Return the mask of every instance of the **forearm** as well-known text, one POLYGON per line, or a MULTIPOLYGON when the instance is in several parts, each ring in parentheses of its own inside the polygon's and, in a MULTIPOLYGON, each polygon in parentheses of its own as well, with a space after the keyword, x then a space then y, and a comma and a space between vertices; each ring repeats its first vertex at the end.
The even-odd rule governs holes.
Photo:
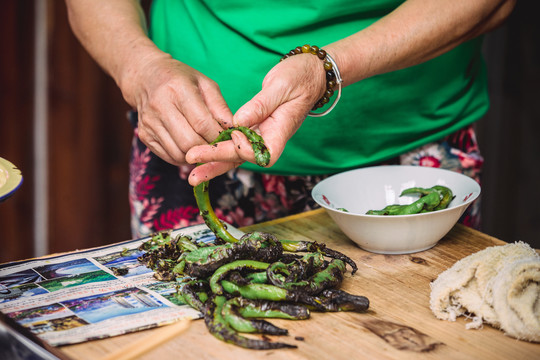
POLYGON ((100 65, 116 82, 122 90, 127 101, 133 105, 133 100, 126 89, 129 85, 130 79, 142 66, 146 62, 158 57, 169 57, 169 55, 161 52, 147 36, 146 23, 143 11, 138 0, 66 0, 70 24, 76 36, 90 54, 100 65))
POLYGON ((324 47, 335 59, 339 66, 345 86, 375 75, 416 65, 436 57, 473 38, 492 30, 501 24, 512 10, 516 0, 457 0, 445 1, 423 0, 410 0, 404 3, 393 12, 367 28, 349 37, 324 47))

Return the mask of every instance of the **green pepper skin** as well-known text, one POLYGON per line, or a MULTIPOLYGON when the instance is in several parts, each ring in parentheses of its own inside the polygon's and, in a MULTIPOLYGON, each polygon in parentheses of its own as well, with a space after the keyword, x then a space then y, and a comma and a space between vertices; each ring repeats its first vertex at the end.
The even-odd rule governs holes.
POLYGON ((394 215, 399 212, 402 206, 400 205, 387 205, 383 210, 387 212, 388 215, 394 215))
POLYGON ((429 206, 424 206, 424 210, 431 211, 446 209, 454 197, 453 193, 451 189, 445 186, 440 185, 436 185, 430 188, 422 188, 416 187, 407 189, 402 192, 400 196, 417 193, 423 196, 427 196, 434 191, 438 192, 440 197, 439 203, 433 207, 434 200, 429 206))
POLYGON ((161 246, 171 241, 171 232, 169 231, 164 231, 160 232, 157 232, 150 235, 150 239, 149 240, 144 242, 139 246, 139 250, 149 251, 158 249, 161 246))
POLYGON ((202 280, 194 279, 184 284, 177 292, 177 294, 181 294, 178 298, 183 300, 187 304, 199 311, 204 312, 205 308, 205 303, 208 298, 209 288, 207 282, 202 280))
POLYGON ((432 211, 440 202, 441 198, 439 192, 433 190, 426 195, 417 200, 410 205, 406 205, 399 211, 394 215, 407 215, 420 213, 423 210, 432 211))
POLYGON ((439 210, 446 209, 451 201, 455 198, 454 197, 452 190, 447 187, 439 185, 437 185, 432 187, 432 189, 434 189, 440 193, 442 197, 439 205, 434 208, 434 210, 439 210))
POLYGON ((225 226, 219 219, 215 213, 212 207, 210 202, 208 189, 209 187, 209 182, 204 182, 194 187, 194 193, 197 204, 201 215, 205 223, 209 228, 216 236, 219 240, 225 243, 236 243, 238 240, 232 235, 228 232, 225 226))
POLYGON ((329 312, 338 312, 342 311, 363 312, 367 311, 370 305, 368 297, 353 295, 338 289, 326 289, 316 296, 301 296, 298 301, 308 306, 312 311, 329 312))
POLYGON ((366 215, 389 215, 389 212, 383 209, 384 210, 368 210, 366 213, 366 215))
POLYGON ((400 197, 402 196, 415 194, 419 194, 423 196, 427 195, 433 191, 430 187, 429 189, 418 187, 411 187, 413 188, 404 189, 400 195, 400 197))
POLYGON ((246 280, 247 280, 252 283, 266 283, 267 281, 267 276, 266 271, 261 271, 263 272, 254 272, 246 276, 246 280))
POLYGON ((416 194, 420 194, 420 198, 411 204, 407 205, 389 205, 381 210, 369 210, 365 213, 368 215, 408 215, 428 212, 446 209, 454 197, 452 191, 447 187, 440 185, 436 185, 430 188, 413 187, 403 190, 400 196, 416 194))
POLYGON ((258 284, 238 285, 226 280, 221 280, 221 286, 223 287, 224 291, 235 296, 241 296, 248 299, 259 300, 281 301, 292 300, 289 295, 289 292, 285 289, 269 284, 258 284))
POLYGON ((380 210, 367 210, 369 211, 365 213, 368 215, 395 215, 399 213, 405 205, 391 204, 393 205, 387 205, 384 209, 380 210))
POLYGON ((301 292, 308 295, 315 295, 328 288, 332 288, 341 284, 345 270, 345 263, 338 259, 333 259, 325 268, 317 272, 308 279, 300 281, 285 281, 275 275, 276 264, 280 263, 271 264, 274 266, 267 269, 267 278, 272 284, 280 287, 295 293, 301 292))
POLYGON ((202 243, 195 243, 191 237, 183 235, 182 235, 178 237, 178 239, 176 245, 182 252, 192 252, 197 250, 202 247, 206 247, 206 244, 202 243))
POLYGON ((284 283, 291 283, 299 281, 299 279, 305 279, 321 269, 324 268, 327 263, 322 254, 317 252, 305 254, 303 257, 294 259, 288 263, 281 261, 277 261, 273 263, 267 268, 266 273, 267 274, 266 279, 271 278, 270 283, 279 286, 284 283))
POLYGON ((330 258, 339 259, 343 261, 351 266, 352 270, 351 274, 354 275, 358 269, 356 263, 350 258, 344 254, 335 250, 326 247, 326 244, 314 242, 306 241, 284 240, 280 240, 284 251, 295 252, 317 252, 322 254, 330 258))
POLYGON ((283 251, 281 243, 271 234, 256 232, 243 235, 237 243, 227 243, 222 245, 200 248, 195 251, 183 254, 178 260, 187 262, 183 271, 190 276, 199 277, 205 277, 209 276, 220 267, 238 259, 252 259, 257 261, 270 262, 276 261, 282 255, 283 251))
POLYGON ((281 301, 253 300, 241 297, 240 300, 240 304, 239 311, 241 315, 246 318, 277 318, 291 320, 299 320, 308 319, 310 316, 310 311, 306 306, 289 302, 281 301))
POLYGON ((261 284, 252 284, 244 286, 238 286, 230 282, 223 280, 222 285, 225 291, 235 296, 241 296, 245 298, 275 301, 289 301, 298 302, 307 305, 315 311, 323 311, 327 312, 346 311, 365 312, 369 307, 369 301, 366 297, 353 295, 337 289, 325 289, 320 294, 315 296, 300 292, 291 292, 273 285, 261 284))
POLYGON ((270 159, 270 154, 266 146, 262 137, 254 131, 246 127, 240 127, 232 127, 228 129, 221 132, 218 136, 211 144, 212 145, 222 141, 230 140, 232 139, 231 135, 233 131, 239 131, 243 133, 247 138, 251 144, 252 148, 254 152, 256 164, 262 167, 268 166, 270 159))
POLYGON ((226 264, 218 268, 211 277, 209 282, 211 290, 214 294, 223 295, 223 289, 219 283, 229 272, 242 269, 259 270, 266 270, 270 264, 262 262, 250 260, 238 260, 233 262, 226 264))
POLYGON ((265 350, 283 348, 296 348, 296 346, 280 342, 273 342, 257 339, 248 338, 241 335, 228 324, 226 320, 222 315, 223 307, 227 299, 223 296, 215 296, 208 300, 204 317, 205 323, 210 332, 218 339, 225 342, 234 344, 244 348, 259 350, 265 350))
POLYGON ((249 319, 245 318, 240 314, 239 309, 245 305, 242 302, 241 298, 236 297, 226 301, 222 309, 222 315, 230 326, 238 332, 253 333, 262 333, 272 335, 288 335, 288 330, 276 326, 267 321, 259 319, 249 319))

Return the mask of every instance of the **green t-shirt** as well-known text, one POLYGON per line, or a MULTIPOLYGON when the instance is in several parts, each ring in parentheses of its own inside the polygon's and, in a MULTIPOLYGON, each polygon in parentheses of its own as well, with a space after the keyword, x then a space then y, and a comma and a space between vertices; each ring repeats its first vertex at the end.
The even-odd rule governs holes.
MULTIPOLYGON (((481 53, 481 38, 476 38, 435 59, 413 67, 369 78, 344 88, 340 102, 330 114, 320 118, 308 117, 287 144, 281 157, 273 167, 265 169, 249 164, 242 165, 250 170, 287 175, 329 174, 380 162, 441 138, 481 118, 488 109, 487 80, 484 62, 481 53)), ((368 26, 398 6, 402 1, 378 0, 272 0, 208 0, 204 1, 154 0, 150 20, 150 35, 159 47, 181 61, 193 67, 218 83, 224 97, 233 113, 260 91, 264 75, 292 48, 306 44, 323 46, 350 35, 368 26)))

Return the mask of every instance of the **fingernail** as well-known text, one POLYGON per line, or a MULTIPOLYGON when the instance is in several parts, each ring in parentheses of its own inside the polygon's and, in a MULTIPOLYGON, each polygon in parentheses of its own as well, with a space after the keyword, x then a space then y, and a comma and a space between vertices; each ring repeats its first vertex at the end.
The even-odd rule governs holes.
POLYGON ((191 155, 189 151, 188 150, 188 154, 187 152, 185 156, 185 161, 190 164, 193 164, 194 163, 193 159, 194 160, 192 155, 191 155))
POLYGON ((242 126, 245 124, 246 120, 247 117, 248 119, 248 114, 242 109, 240 109, 240 110, 236 112, 233 118, 233 126, 235 127, 242 126))
POLYGON ((241 141, 241 135, 237 132, 239 131, 233 131, 231 134, 231 138, 233 142, 234 143, 236 144, 241 141))
POLYGON ((231 134, 231 140, 232 140, 235 147, 239 150, 241 149, 242 144, 244 144, 246 140, 245 135, 241 134, 240 131, 233 131, 231 134))

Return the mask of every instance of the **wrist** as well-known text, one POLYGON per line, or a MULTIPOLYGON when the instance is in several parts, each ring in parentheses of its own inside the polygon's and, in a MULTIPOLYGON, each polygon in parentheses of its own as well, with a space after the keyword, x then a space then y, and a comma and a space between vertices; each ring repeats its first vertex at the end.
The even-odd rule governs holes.
POLYGON ((153 70, 153 64, 157 64, 159 61, 170 60, 173 56, 162 51, 150 40, 144 39, 137 44, 133 44, 129 46, 129 51, 125 53, 120 57, 120 61, 112 75, 113 78, 121 90, 125 99, 130 105, 135 107, 137 102, 138 94, 143 87, 151 79, 147 79, 153 70))
POLYGON ((324 69, 325 79, 326 80, 322 95, 315 103, 309 113, 310 116, 319 117, 328 114, 335 106, 340 99, 341 93, 342 80, 339 69, 336 62, 325 50, 313 45, 311 46, 306 44, 295 48, 283 56, 281 60, 284 60, 294 55, 307 54, 313 55, 322 61, 322 69, 324 69), (315 113, 314 111, 326 106, 334 95, 336 91, 336 95, 331 103, 324 111, 315 113))
POLYGON ((331 55, 338 65, 343 79, 342 88, 381 73, 381 68, 385 63, 384 59, 377 58, 374 53, 373 46, 369 39, 371 38, 364 30, 354 35, 325 46, 326 51, 331 55))

